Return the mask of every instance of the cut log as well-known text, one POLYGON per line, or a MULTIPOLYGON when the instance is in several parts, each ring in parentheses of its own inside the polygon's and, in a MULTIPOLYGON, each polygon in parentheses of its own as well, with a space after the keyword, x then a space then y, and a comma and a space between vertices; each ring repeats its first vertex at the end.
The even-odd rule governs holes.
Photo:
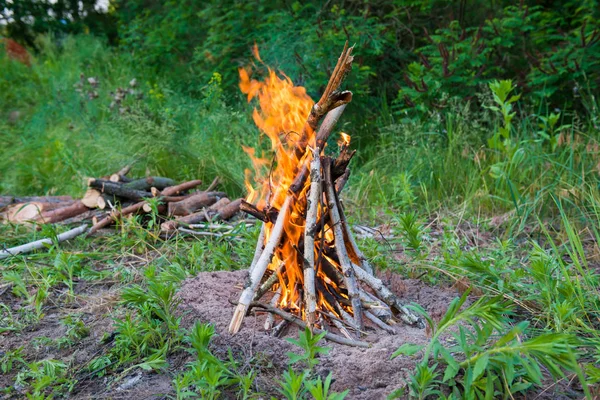
MULTIPOLYGON (((222 198, 208 208, 186 216, 179 217, 174 220, 167 221, 161 224, 161 231, 168 232, 176 230, 178 226, 186 226, 192 224, 196 224, 210 220, 216 216, 232 202, 227 198, 222 198)), ((237 206, 239 210, 239 202, 237 206)))
MULTIPOLYGON (((94 208, 99 207, 98 201, 102 194, 99 190, 91 188, 88 188, 81 201, 86 207, 90 208, 94 208)), ((103 206, 99 208, 103 209, 103 206)))
POLYGON ((89 210, 82 201, 78 201, 73 204, 63 207, 52 210, 42 212, 39 219, 43 223, 54 223, 59 222, 66 219, 74 217, 83 213, 89 210))
POLYGON ((150 176, 145 178, 132 180, 129 182, 123 184, 123 186, 129 189, 144 191, 149 191, 153 187, 160 190, 176 185, 175 181, 171 179, 163 177, 154 177, 150 176))
POLYGON ((153 197, 150 192, 128 188, 126 185, 106 180, 92 178, 88 182, 88 186, 97 189, 102 193, 117 196, 128 199, 134 201, 139 201, 145 198, 153 197))
POLYGON ((73 205, 77 201, 71 200, 47 203, 39 202, 34 202, 14 204, 8 207, 1 217, 8 222, 16 223, 35 222, 39 222, 42 214, 45 212, 73 205))
POLYGON ((238 213, 239 213, 242 200, 241 198, 233 201, 218 210, 216 215, 211 219, 216 220, 228 220, 238 213))
POLYGON ((2 215, 5 221, 15 223, 34 222, 39 219, 41 212, 46 208, 51 205, 51 203, 31 202, 30 203, 18 204, 14 204, 8 207, 2 215))
POLYGON ((168 205, 168 216, 183 216, 191 214, 204 207, 210 206, 215 203, 221 198, 227 197, 224 192, 200 192, 190 196, 183 200, 178 202, 170 202, 168 205))
POLYGON ((43 203, 61 203, 75 200, 70 196, 0 196, 0 209, 15 204, 19 204, 36 202, 43 203))

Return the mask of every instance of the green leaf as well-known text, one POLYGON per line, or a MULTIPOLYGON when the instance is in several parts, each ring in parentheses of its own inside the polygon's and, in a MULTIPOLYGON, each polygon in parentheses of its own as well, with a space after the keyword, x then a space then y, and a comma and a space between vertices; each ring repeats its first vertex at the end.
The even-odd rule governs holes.
POLYGON ((402 345, 392 354, 391 359, 393 359, 401 355, 404 355, 409 356, 413 355, 419 351, 424 347, 423 345, 419 345, 408 343, 406 343, 402 345))
POLYGON ((489 354, 485 354, 482 356, 477 360, 473 369, 473 381, 476 381, 484 371, 486 369, 489 362, 489 354))
POLYGON ((442 381, 444 383, 446 383, 457 375, 460 369, 457 363, 454 365, 449 365, 446 367, 442 381))
POLYGON ((515 95, 511 96, 511 97, 508 101, 508 103, 513 103, 519 100, 521 96, 521 94, 517 94, 519 95, 515 95))

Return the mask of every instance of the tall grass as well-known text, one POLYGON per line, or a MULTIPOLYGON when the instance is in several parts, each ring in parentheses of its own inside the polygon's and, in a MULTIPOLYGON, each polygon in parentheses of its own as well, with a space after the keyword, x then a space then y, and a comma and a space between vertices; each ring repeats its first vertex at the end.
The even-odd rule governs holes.
POLYGON ((82 193, 84 177, 105 175, 135 161, 133 174, 149 173, 169 176, 180 180, 195 178, 211 180, 217 175, 224 179, 226 189, 234 194, 241 194, 243 170, 249 164, 240 145, 255 145, 258 136, 245 109, 236 110, 226 105, 221 97, 218 77, 206 83, 202 99, 189 98, 172 91, 155 76, 137 66, 124 55, 109 49, 99 41, 90 37, 69 37, 58 43, 47 37, 41 39, 42 49, 31 69, 6 58, 0 58, 0 86, 2 90, 0 128, 4 141, 0 166, 0 191, 13 194, 65 193, 76 195, 82 193), (130 80, 137 79, 136 95, 126 97, 122 105, 127 110, 109 109, 117 87, 128 89, 130 80), (97 98, 91 100, 88 95, 93 89, 87 81, 90 76, 98 80, 97 98), (75 86, 80 80, 80 74, 84 74, 83 93, 77 92, 75 86))

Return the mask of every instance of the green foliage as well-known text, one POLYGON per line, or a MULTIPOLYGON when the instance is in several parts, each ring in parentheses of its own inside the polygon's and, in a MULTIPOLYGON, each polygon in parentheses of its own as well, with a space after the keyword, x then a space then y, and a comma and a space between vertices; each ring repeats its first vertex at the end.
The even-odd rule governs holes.
POLYGON ((407 65, 403 86, 398 92, 397 103, 403 111, 413 107, 424 115, 434 109, 442 109, 448 107, 454 99, 473 100, 477 98, 481 87, 498 78, 517 80, 520 87, 532 93, 531 104, 558 107, 574 107, 591 111, 590 94, 598 91, 598 68, 600 47, 598 37, 598 3, 594 1, 583 2, 567 1, 556 7, 526 2, 516 5, 497 6, 493 13, 486 14, 477 6, 470 13, 471 20, 455 20, 444 26, 437 26, 430 35, 426 27, 422 30, 424 39, 414 51, 419 59, 407 65))
POLYGON ((38 400, 47 399, 53 399, 53 391, 59 391, 63 385, 67 385, 71 382, 66 378, 67 366, 65 363, 51 359, 25 363, 15 379, 15 386, 27 387, 26 398, 38 400))
POLYGON ((5 352, 0 359, 0 369, 4 375, 12 371, 13 367, 18 363, 23 365, 27 363, 24 361, 23 347, 17 347, 19 348, 12 349, 5 352))
POLYGON ((196 322, 183 340, 191 344, 196 360, 189 364, 186 371, 175 378, 173 382, 176 392, 176 399, 195 398, 199 396, 204 399, 228 398, 224 393, 237 389, 238 398, 246 399, 250 394, 250 387, 254 378, 254 372, 250 371, 246 374, 239 373, 240 365, 233 359, 233 355, 229 352, 229 359, 225 362, 220 360, 211 353, 209 346, 211 339, 215 333, 213 325, 196 322))
POLYGON ((4 22, 0 33, 5 32, 7 36, 34 47, 36 36, 42 33, 69 34, 79 33, 92 31, 97 34, 105 35, 112 40, 116 39, 117 32, 114 14, 97 9, 97 2, 93 0, 85 0, 77 2, 69 1, 43 2, 32 0, 24 0, 16 2, 1 0, 0 5, 0 18, 4 22))
POLYGON ((316 335, 307 327, 303 332, 299 332, 299 339, 286 339, 291 343, 299 347, 304 352, 300 354, 288 352, 290 367, 282 374, 282 378, 279 382, 279 391, 284 398, 288 400, 297 400, 306 399, 309 393, 316 400, 342 400, 348 395, 349 389, 341 393, 330 392, 330 388, 332 377, 331 372, 326 378, 324 382, 320 376, 315 377, 313 373, 313 369, 319 362, 317 355, 326 355, 331 348, 321 347, 317 344, 323 339, 326 333, 324 332, 316 335), (296 372, 291 366, 302 362, 307 367, 300 372, 296 372))
POLYGON ((583 374, 577 362, 576 348, 582 344, 574 335, 559 333, 546 333, 535 336, 528 336, 526 332, 529 322, 522 321, 508 329, 509 317, 512 312, 508 303, 500 298, 483 298, 464 309, 468 291, 460 298, 456 298, 450 305, 445 315, 437 324, 421 309, 432 333, 431 341, 427 346, 403 345, 391 357, 415 355, 418 351, 423 350, 423 356, 412 375, 408 387, 411 397, 422 399, 432 395, 440 396, 447 388, 452 394, 450 398, 470 398, 509 397, 527 390, 536 385, 541 385, 543 376, 541 365, 555 378, 563 377, 566 371, 575 372, 583 382, 583 374), (441 340, 441 337, 451 331, 453 341, 441 340))
POLYGON ((304 332, 300 332, 299 339, 286 339, 291 343, 296 345, 305 351, 299 354, 288 352, 289 362, 293 364, 300 362, 305 362, 310 371, 314 366, 318 364, 317 356, 321 354, 325 355, 329 352, 329 348, 321 347, 316 344, 324 338, 325 332, 315 335, 307 327, 304 332))

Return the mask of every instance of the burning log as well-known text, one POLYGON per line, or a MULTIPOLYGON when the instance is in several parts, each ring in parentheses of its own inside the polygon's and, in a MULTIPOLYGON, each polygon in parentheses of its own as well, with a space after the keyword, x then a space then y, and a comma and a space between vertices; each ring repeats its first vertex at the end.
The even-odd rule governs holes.
MULTIPOLYGON (((348 166, 355 152, 349 149, 350 137, 343 133, 338 157, 334 159, 324 155, 325 145, 346 106, 352 100, 352 92, 338 90, 351 67, 353 49, 346 46, 337 64, 321 99, 313 105, 303 89, 291 86, 289 79, 280 79, 271 71, 265 83, 250 81, 246 70, 240 71, 240 86, 249 99, 259 96, 261 111, 255 110, 254 119, 263 132, 268 135, 276 155, 267 177, 261 179, 262 189, 258 204, 254 204, 256 191, 251 189, 247 201, 241 201, 241 210, 261 220, 262 226, 246 285, 241 294, 229 326, 229 332, 234 334, 239 331, 244 317, 251 308, 257 307, 270 312, 264 328, 271 329, 275 324, 275 316, 301 327, 307 326, 316 333, 334 326, 343 336, 328 332, 326 338, 341 343, 360 346, 368 346, 354 337, 364 334, 365 321, 375 328, 392 333, 395 316, 409 324, 418 325, 421 321, 374 274, 373 268, 356 243, 339 200, 339 194, 347 182, 350 172, 348 166), (274 293, 269 305, 258 301, 269 291, 274 293), (301 132, 298 139, 288 139, 295 132, 301 132)), ((254 151, 246 151, 253 159, 258 175, 260 166, 268 165, 268 160, 254 158, 254 151)))
POLYGON ((303 268, 305 301, 306 305, 306 318, 308 326, 312 328, 316 320, 316 304, 315 273, 315 254, 314 250, 315 236, 317 229, 317 217, 319 204, 322 197, 321 174, 320 149, 316 148, 313 154, 313 159, 311 163, 310 172, 311 183, 310 184, 310 192, 307 206, 306 223, 304 237, 304 262, 303 268))

